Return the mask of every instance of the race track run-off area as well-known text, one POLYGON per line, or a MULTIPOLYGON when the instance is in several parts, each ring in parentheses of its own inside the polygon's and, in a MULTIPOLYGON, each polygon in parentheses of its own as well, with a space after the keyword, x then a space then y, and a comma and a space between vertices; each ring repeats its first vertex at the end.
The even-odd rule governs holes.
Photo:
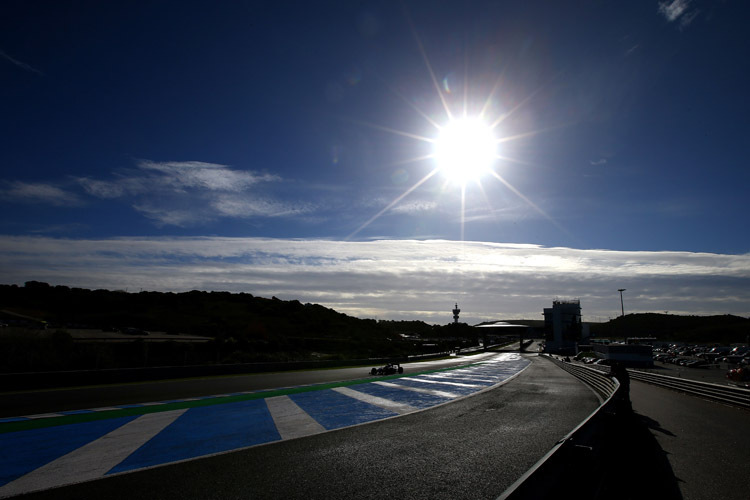
POLYGON ((511 379, 528 366, 529 361, 514 353, 502 353, 470 365, 403 375, 397 375, 273 390, 228 394, 197 398, 0 419, 0 498, 37 491, 134 471, 348 427, 415 412, 453 401, 494 387, 511 379))

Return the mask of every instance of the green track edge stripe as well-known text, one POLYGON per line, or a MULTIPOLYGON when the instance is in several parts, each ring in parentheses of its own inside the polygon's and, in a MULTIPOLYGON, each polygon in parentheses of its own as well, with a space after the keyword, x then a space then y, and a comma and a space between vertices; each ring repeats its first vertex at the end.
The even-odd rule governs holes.
POLYGON ((0 434, 102 420, 121 417, 138 416, 147 414, 173 410, 208 406, 268 398, 278 396, 296 394, 369 383, 378 380, 391 380, 459 369, 463 369, 481 364, 480 362, 465 365, 419 372, 406 375, 397 375, 383 376, 376 379, 371 378, 278 389, 268 390, 222 397, 209 397, 205 399, 168 403, 157 405, 115 409, 97 412, 85 413, 2 423, 0 427, 0 434))

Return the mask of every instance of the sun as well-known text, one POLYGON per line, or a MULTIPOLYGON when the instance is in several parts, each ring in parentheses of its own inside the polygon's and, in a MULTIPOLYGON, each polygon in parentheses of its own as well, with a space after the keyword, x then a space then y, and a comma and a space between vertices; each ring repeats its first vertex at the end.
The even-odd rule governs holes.
POLYGON ((466 221, 467 201, 472 199, 477 192, 469 190, 467 184, 474 183, 485 200, 490 214, 495 214, 483 182, 485 175, 496 180, 525 203, 560 229, 565 230, 555 220, 507 180, 501 173, 511 163, 526 165, 531 163, 509 156, 502 144, 535 136, 548 129, 533 130, 507 135, 507 127, 514 128, 508 121, 520 110, 529 104, 544 87, 540 88, 514 103, 498 96, 505 85, 505 78, 499 76, 493 84, 481 78, 477 87, 491 89, 483 98, 473 94, 467 64, 463 86, 451 86, 445 78, 439 79, 434 71, 420 38, 412 26, 412 33, 434 88, 436 96, 442 106, 424 108, 402 92, 386 84, 390 91, 427 122, 429 131, 414 132, 364 121, 358 123, 378 130, 430 145, 428 151, 420 147, 418 155, 397 161, 396 165, 426 162, 433 163, 428 171, 387 204, 350 234, 346 238, 351 239, 395 207, 422 186, 439 175, 445 179, 440 193, 445 193, 450 184, 460 192, 460 210, 461 240, 464 241, 464 226, 466 221), (498 161, 501 167, 496 170, 498 161))
POLYGON ((476 181, 484 174, 492 170, 493 163, 497 158, 497 141, 493 134, 493 129, 479 118, 471 117, 464 117, 450 120, 447 125, 441 128, 434 144, 434 156, 437 163, 437 167, 449 181, 464 184, 468 181, 476 181))

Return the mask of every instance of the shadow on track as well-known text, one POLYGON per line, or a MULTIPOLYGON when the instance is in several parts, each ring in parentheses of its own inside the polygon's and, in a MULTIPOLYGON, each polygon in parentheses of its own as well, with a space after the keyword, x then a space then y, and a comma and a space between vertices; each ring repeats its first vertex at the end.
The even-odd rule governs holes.
POLYGON ((621 500, 651 498, 659 498, 663 500, 681 500, 680 481, 674 474, 665 451, 661 448, 652 431, 673 435, 670 431, 661 427, 658 422, 632 411, 628 405, 617 407, 616 411, 604 411, 595 416, 591 424, 568 440, 514 491, 503 498, 512 500, 556 497, 569 495, 578 499, 605 500, 621 500))
POLYGON ((601 431, 607 434, 601 438, 606 445, 601 457, 595 459, 599 464, 591 464, 591 470, 599 470, 598 479, 595 475, 593 483, 599 482, 598 489, 591 489, 591 495, 585 498, 622 499, 658 498, 665 500, 683 499, 678 485, 680 481, 674 474, 665 452, 660 446, 651 430, 673 436, 672 432, 661 427, 659 423, 649 418, 631 411, 614 415, 605 415, 605 428, 601 431))

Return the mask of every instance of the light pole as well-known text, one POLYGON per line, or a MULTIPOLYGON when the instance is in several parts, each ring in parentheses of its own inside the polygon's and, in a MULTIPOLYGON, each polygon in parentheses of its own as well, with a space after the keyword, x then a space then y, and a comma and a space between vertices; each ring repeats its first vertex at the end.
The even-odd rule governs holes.
POLYGON ((624 307, 622 291, 623 292, 627 290, 623 288, 624 289, 618 289, 619 294, 620 292, 621 302, 621 314, 624 318, 624 307))

